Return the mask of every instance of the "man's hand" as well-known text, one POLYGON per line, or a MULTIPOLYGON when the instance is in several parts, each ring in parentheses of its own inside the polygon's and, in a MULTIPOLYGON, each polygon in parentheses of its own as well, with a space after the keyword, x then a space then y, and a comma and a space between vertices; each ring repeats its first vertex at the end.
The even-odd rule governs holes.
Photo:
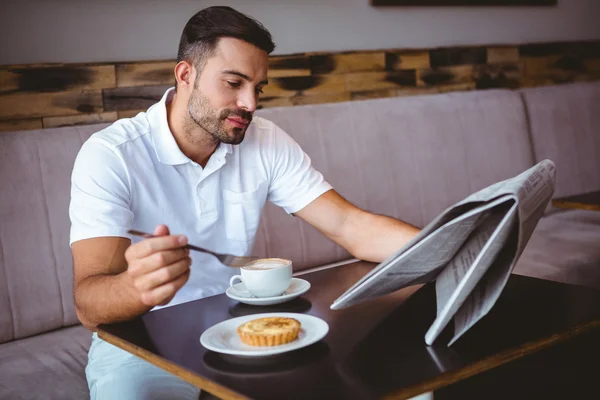
POLYGON ((187 237, 180 235, 170 235, 168 228, 164 225, 158 225, 154 232, 155 237, 145 239, 129 247, 124 254, 128 265, 127 273, 132 280, 134 286, 139 293, 141 302, 148 306, 165 305, 174 297, 176 293, 189 279, 191 260, 189 256, 189 250, 183 248, 187 243, 187 237))
POLYGON ((170 235, 167 226, 159 225, 153 233, 159 237, 147 238, 133 245, 129 239, 124 237, 98 237, 77 241, 72 244, 72 249, 74 264, 74 297, 77 315, 82 324, 92 331, 100 324, 129 320, 151 310, 154 306, 167 304, 189 278, 191 261, 184 246, 188 239, 179 235, 170 235))

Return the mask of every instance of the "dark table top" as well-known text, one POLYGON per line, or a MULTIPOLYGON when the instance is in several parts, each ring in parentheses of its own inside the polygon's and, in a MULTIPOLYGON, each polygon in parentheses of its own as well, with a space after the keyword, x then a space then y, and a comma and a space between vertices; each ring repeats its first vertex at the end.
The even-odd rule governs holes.
POLYGON ((131 321, 98 327, 100 337, 155 364, 221 398, 292 399, 332 399, 408 398, 420 393, 437 389, 576 336, 600 326, 600 291, 512 274, 497 303, 488 314, 450 347, 446 346, 452 335, 451 323, 432 347, 424 343, 425 333, 434 320, 436 312, 435 288, 433 284, 407 288, 386 296, 345 309, 333 311, 329 307, 334 300, 375 265, 370 263, 358 262, 304 275, 313 287, 302 296, 285 304, 262 307, 245 305, 220 295, 151 312, 131 321), (330 330, 324 339, 306 348, 268 358, 243 358, 219 354, 205 349, 198 340, 202 332, 219 322, 235 317, 264 312, 298 312, 320 317, 329 324, 330 330))
POLYGON ((552 206, 559 208, 582 209, 600 211, 600 191, 596 191, 578 195, 561 198, 559 198, 552 200, 552 206))

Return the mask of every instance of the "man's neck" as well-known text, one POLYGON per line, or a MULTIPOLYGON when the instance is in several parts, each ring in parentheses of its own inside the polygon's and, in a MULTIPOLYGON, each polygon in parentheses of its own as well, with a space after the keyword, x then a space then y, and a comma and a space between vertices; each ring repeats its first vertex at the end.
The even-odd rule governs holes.
POLYGON ((204 168, 212 155, 218 147, 219 143, 216 139, 193 121, 188 115, 187 106, 183 104, 182 99, 178 99, 176 92, 171 102, 166 104, 167 118, 169 128, 172 133, 177 144, 180 149, 188 158, 202 166, 204 168))

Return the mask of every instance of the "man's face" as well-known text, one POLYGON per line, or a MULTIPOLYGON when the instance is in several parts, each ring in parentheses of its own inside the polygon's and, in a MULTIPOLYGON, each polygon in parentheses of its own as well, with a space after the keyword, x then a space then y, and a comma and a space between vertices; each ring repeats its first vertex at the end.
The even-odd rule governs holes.
POLYGON ((193 121, 220 142, 235 144, 241 143, 257 106, 259 95, 267 82, 268 56, 266 52, 245 41, 231 38, 221 38, 217 44, 213 54, 206 62, 204 67, 197 75, 188 105, 188 112, 193 121))

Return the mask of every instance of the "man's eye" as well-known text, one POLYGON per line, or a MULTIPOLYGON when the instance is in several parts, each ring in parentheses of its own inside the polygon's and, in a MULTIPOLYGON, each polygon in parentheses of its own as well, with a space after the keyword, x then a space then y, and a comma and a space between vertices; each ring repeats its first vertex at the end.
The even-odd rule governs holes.
POLYGON ((263 88, 257 87, 256 89, 256 93, 258 94, 262 94, 263 92, 263 88))
POLYGON ((241 84, 240 83, 240 82, 231 81, 227 81, 228 84, 233 88, 239 88, 241 84))

